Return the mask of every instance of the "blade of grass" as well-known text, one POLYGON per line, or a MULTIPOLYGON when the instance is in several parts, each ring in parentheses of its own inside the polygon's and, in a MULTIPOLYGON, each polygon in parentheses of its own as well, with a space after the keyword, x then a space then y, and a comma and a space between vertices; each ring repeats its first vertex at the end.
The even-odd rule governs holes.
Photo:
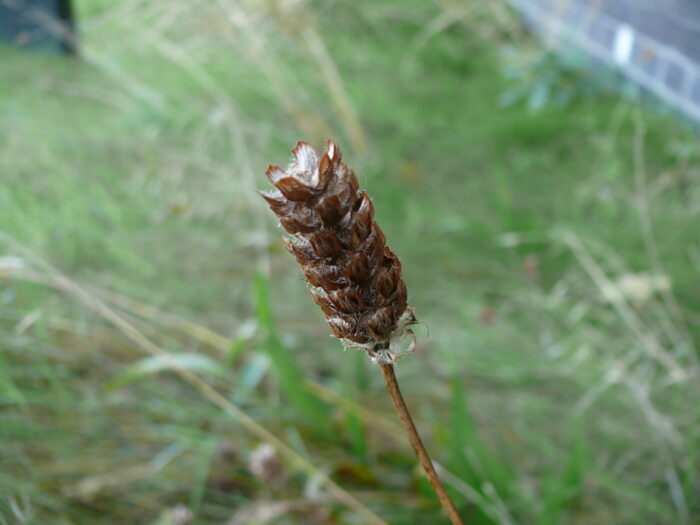
POLYGON ((257 319, 264 337, 262 348, 270 358, 283 391, 305 417, 315 424, 327 427, 330 420, 327 406, 305 388, 305 377, 289 350, 283 344, 276 327, 270 302, 267 278, 259 271, 255 276, 256 309, 257 319))
POLYGON ((219 363, 212 359, 203 355, 197 354, 184 353, 182 354, 170 354, 169 359, 162 356, 153 356, 144 358, 129 366, 119 374, 106 383, 105 389, 109 391, 118 389, 149 375, 169 370, 173 370, 175 365, 192 371, 206 374, 221 378, 227 374, 224 369, 219 363))
POLYGON ((491 494, 486 493, 485 488, 488 481, 493 488, 493 492, 498 500, 508 495, 511 490, 510 481, 513 477, 506 468, 479 439, 475 422, 467 401, 465 391, 458 376, 450 379, 450 427, 448 437, 448 446, 450 462, 458 475, 476 489, 490 505, 488 506, 478 505, 478 513, 470 520, 474 523, 496 523, 495 518, 496 514, 491 512, 497 502, 492 501, 491 494), (474 453, 468 455, 469 450, 474 453), (473 463, 478 460, 478 464, 473 463))
POLYGON ((563 471, 559 476, 552 476, 544 485, 544 491, 543 498, 544 508, 538 520, 542 525, 554 525, 561 522, 566 510, 577 502, 583 494, 586 469, 590 459, 585 437, 583 422, 579 419, 572 424, 571 443, 570 448, 563 471))

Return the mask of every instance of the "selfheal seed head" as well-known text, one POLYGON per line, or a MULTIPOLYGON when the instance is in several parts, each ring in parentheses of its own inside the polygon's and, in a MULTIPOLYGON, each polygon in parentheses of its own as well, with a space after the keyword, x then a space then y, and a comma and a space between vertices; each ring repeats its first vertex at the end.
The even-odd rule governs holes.
POLYGON ((374 207, 370 198, 365 192, 358 192, 359 186, 355 173, 343 163, 340 149, 332 141, 328 141, 325 152, 320 156, 308 143, 300 142, 292 149, 293 161, 285 170, 277 166, 270 166, 266 173, 276 191, 260 192, 278 218, 281 226, 291 235, 286 240, 287 248, 296 258, 311 288, 312 296, 325 315, 333 334, 347 347, 365 350, 377 363, 390 364, 413 348, 413 342, 407 350, 401 350, 399 340, 404 334, 414 334, 408 327, 417 322, 413 310, 407 303, 407 289, 401 277, 401 265, 398 258, 386 245, 386 238, 374 218, 374 207))

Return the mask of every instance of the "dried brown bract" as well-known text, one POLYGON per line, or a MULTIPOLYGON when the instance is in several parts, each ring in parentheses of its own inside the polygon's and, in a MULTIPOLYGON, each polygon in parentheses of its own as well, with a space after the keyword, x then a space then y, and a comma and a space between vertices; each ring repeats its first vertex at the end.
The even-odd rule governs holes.
POLYGON ((249 462, 249 468, 253 474, 265 483, 274 485, 280 483, 284 477, 284 467, 274 447, 267 443, 259 445, 252 453, 249 462))
POLYGON ((398 339, 406 333, 413 335, 407 327, 416 322, 413 309, 407 306, 407 289, 401 277, 401 265, 398 258, 386 245, 384 234, 374 220, 374 208, 369 196, 359 188, 356 176, 341 160, 341 151, 332 141, 328 141, 326 152, 319 156, 309 144, 300 141, 292 151, 294 159, 285 171, 277 166, 270 166, 266 174, 276 190, 272 192, 261 192, 283 228, 292 236, 286 240, 287 248, 296 257, 311 288, 311 294, 324 313, 334 335, 348 348, 364 349, 379 364, 393 363, 400 357, 413 349, 413 342, 403 351, 398 339))

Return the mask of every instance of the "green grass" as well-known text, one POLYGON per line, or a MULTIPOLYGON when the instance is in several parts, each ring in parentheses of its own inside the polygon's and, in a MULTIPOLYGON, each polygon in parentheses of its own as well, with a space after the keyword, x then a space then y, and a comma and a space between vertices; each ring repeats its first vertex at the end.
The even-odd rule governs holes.
POLYGON ((379 373, 361 353, 342 350, 324 323, 255 188, 264 188, 267 163, 284 164, 295 141, 335 138, 373 200, 390 245, 401 257, 410 298, 422 323, 419 350, 397 366, 405 396, 436 460, 448 470, 447 482, 468 524, 697 523, 700 422, 697 347, 700 335, 699 267, 700 159, 696 134, 672 118, 616 94, 580 95, 567 106, 548 105, 533 114, 524 102, 505 108, 498 101, 512 86, 500 50, 507 45, 537 53, 536 46, 486 2, 431 37, 426 28, 445 13, 440 2, 301 3, 295 12, 283 3, 146 3, 78 2, 84 61, 0 51, 0 392, 0 524, 168 523, 177 504, 190 507, 196 524, 222 524, 258 504, 303 502, 274 523, 310 523, 316 506, 329 513, 322 523, 364 523, 360 516, 316 490, 316 481, 285 462, 285 482, 275 486, 253 476, 247 459, 260 442, 242 422, 231 418, 176 372, 189 369, 391 524, 446 523, 403 437, 397 431, 379 373), (94 306, 55 278, 57 270, 107 302, 146 337, 173 355, 173 360, 150 357, 94 306), (608 289, 630 274, 665 275, 669 290, 613 301, 608 289), (329 68, 336 67, 342 83, 335 84, 329 68), (104 295, 106 289, 140 303, 104 295))

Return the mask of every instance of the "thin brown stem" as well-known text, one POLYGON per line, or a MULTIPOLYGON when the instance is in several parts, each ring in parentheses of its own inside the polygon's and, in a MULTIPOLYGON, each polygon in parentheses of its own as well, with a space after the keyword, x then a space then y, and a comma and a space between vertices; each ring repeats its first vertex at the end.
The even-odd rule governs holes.
POLYGON ((409 411, 402 396, 392 364, 387 365, 380 365, 389 393, 399 418, 405 430, 410 443, 434 490, 443 508, 453 525, 464 525, 453 502, 444 487, 435 469, 431 459, 414 424, 409 411))

